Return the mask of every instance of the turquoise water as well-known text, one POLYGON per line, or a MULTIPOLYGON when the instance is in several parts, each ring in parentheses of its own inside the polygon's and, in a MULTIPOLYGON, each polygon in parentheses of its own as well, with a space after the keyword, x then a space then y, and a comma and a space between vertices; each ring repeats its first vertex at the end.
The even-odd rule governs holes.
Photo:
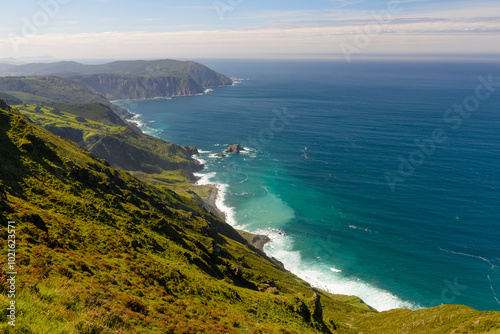
POLYGON ((218 183, 223 191, 218 205, 226 211, 229 222, 238 227, 269 235, 273 241, 266 246, 266 252, 282 261, 287 268, 314 285, 336 293, 358 295, 367 303, 380 310, 402 307, 417 308, 449 303, 465 304, 480 310, 500 310, 500 173, 500 85, 480 90, 481 96, 491 93, 487 98, 474 100, 479 75, 500 82, 500 64, 388 63, 296 62, 203 61, 215 70, 240 79, 232 87, 218 87, 200 96, 177 97, 172 99, 118 102, 137 114, 135 118, 145 132, 182 145, 196 145, 202 152, 200 159, 206 165, 201 182, 218 183), (235 142, 249 149, 242 154, 219 158, 212 157, 235 142), (455 105, 466 103, 461 115, 452 111, 455 105))

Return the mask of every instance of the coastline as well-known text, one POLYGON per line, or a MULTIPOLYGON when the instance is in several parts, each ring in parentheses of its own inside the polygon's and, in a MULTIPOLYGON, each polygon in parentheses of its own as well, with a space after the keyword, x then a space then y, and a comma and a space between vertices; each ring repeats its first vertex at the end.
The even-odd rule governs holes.
MULTIPOLYGON (((121 102, 145 101, 150 100, 171 100, 172 98, 181 97, 200 96, 208 94, 214 91, 214 88, 221 87, 231 87, 242 82, 240 81, 246 79, 230 78, 232 81, 231 85, 209 86, 203 90, 203 92, 196 93, 190 94, 183 94, 167 96, 159 96, 135 99, 124 99, 110 100, 111 103, 117 105, 121 102)), ((130 110, 128 111, 133 114, 130 110)))
MULTIPOLYGON (((245 226, 240 225, 236 218, 235 208, 226 205, 226 196, 230 193, 226 190, 229 184, 217 183, 211 180, 216 176, 216 172, 207 169, 205 159, 197 155, 190 157, 203 165, 203 173, 194 173, 196 181, 191 182, 191 186, 206 209, 213 213, 235 229, 248 243, 276 262, 314 287, 330 293, 356 296, 360 298, 368 305, 379 311, 384 311, 397 308, 417 309, 422 307, 411 302, 399 299, 386 290, 377 288, 364 282, 355 281, 339 276, 338 269, 330 267, 318 267, 314 264, 303 262, 299 251, 290 249, 294 241, 279 229, 259 230, 252 232, 245 231, 245 226), (333 272, 336 276, 332 277, 333 272)), ((204 151, 198 148, 199 154, 212 153, 211 151, 204 151)))
POLYGON ((220 189, 219 191, 218 185, 214 183, 201 185, 196 183, 202 178, 198 178, 198 180, 193 183, 193 190, 199 190, 205 188, 209 188, 208 192, 208 196, 204 197, 200 196, 206 209, 223 220, 228 224, 232 226, 240 235, 252 245, 258 249, 264 252, 264 246, 272 240, 268 236, 260 234, 256 234, 246 231, 235 228, 232 224, 228 223, 226 219, 227 218, 227 214, 217 206, 217 201, 221 199, 219 195, 220 189))
MULTIPOLYGON (((354 281, 340 276, 336 268, 326 267, 319 267, 314 264, 303 262, 300 251, 289 248, 293 243, 291 237, 276 229, 264 230, 258 230, 254 233, 244 231, 245 227, 241 225, 235 218, 236 214, 235 208, 225 205, 226 197, 231 195, 226 188, 230 185, 211 181, 217 173, 204 166, 203 172, 194 174, 198 179, 190 184, 200 190, 196 193, 202 200, 206 208, 230 225, 250 244, 259 249, 269 257, 275 259, 280 262, 282 266, 313 286, 330 293, 360 296, 369 305, 381 311, 397 308, 406 308, 413 309, 420 308, 412 303, 401 300, 387 291, 362 282, 354 281), (332 273, 338 276, 332 277, 332 273)), ((204 165, 206 157, 192 156, 192 158, 204 165)), ((203 151, 199 149, 200 154, 213 153, 210 151, 203 151)), ((153 129, 141 124, 146 129, 153 129)))

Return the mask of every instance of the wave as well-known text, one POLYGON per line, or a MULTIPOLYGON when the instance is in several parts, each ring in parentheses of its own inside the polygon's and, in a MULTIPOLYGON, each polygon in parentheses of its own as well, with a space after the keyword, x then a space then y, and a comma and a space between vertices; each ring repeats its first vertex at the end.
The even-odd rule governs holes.
POLYGON ((199 178, 197 182, 196 181, 196 185, 207 185, 212 184, 214 183, 209 180, 214 177, 215 177, 216 173, 214 172, 210 172, 212 173, 194 173, 193 175, 199 178))
MULTIPOLYGON (((153 136, 157 136, 164 131, 162 130, 156 129, 148 126, 145 121, 141 119, 143 115, 141 114, 133 114, 135 115, 131 118, 127 120, 127 121, 134 124, 144 133, 153 136)), ((156 121, 151 121, 147 123, 153 123, 156 121)))
POLYGON ((129 122, 135 124, 140 128, 144 125, 146 124, 141 121, 142 114, 136 113, 138 114, 134 114, 134 116, 127 120, 129 122))
MULTIPOLYGON (((281 230, 266 228, 264 226, 284 226, 290 217, 294 215, 293 210, 277 210, 279 196, 273 195, 265 186, 266 193, 262 199, 258 196, 253 198, 248 206, 248 212, 255 216, 252 222, 247 225, 243 226, 238 222, 236 208, 229 206, 227 199, 231 195, 228 189, 230 185, 215 182, 217 175, 206 167, 203 172, 193 174, 199 178, 196 184, 201 185, 214 185, 218 190, 218 195, 214 205, 225 215, 226 222, 236 228, 246 229, 250 228, 250 232, 266 235, 272 240, 264 248, 266 253, 282 262, 287 269, 313 286, 332 293, 358 296, 366 303, 380 311, 399 308, 417 309, 421 307, 413 302, 403 300, 383 289, 354 277, 348 277, 343 272, 341 267, 335 264, 323 262, 319 259, 309 259, 304 257, 300 251, 293 249, 295 237, 287 235, 281 230), (265 212, 255 212, 256 207, 262 208, 269 205, 275 208, 272 216, 265 212), (255 230, 260 225, 261 229, 255 230)), ((132 119, 142 130, 146 125, 142 120, 142 114, 136 114, 132 119)), ((203 158, 193 157, 205 165, 207 157, 211 152, 199 150, 203 158)), ((260 152, 252 148, 245 147, 247 157, 252 157, 260 152)), ((370 232, 369 230, 352 225, 348 228, 370 232)), ((232 196, 248 195, 247 193, 241 192, 232 196)), ((214 144, 214 147, 229 145, 227 144, 214 144)))
POLYGON ((226 222, 236 228, 243 229, 245 226, 238 226, 235 216, 236 216, 235 208, 231 207, 226 204, 226 199, 228 191, 228 185, 226 184, 217 183, 212 181, 216 176, 216 172, 212 172, 208 173, 194 173, 195 176, 200 178, 196 183, 198 185, 214 185, 218 190, 217 197, 215 203, 216 206, 219 211, 224 214, 226 222))
MULTIPOLYGON (((357 230, 361 230, 366 232, 373 233, 373 231, 367 228, 364 228, 353 225, 351 225, 347 226, 351 229, 357 230)), ((379 232, 374 232, 377 233, 379 232)))
POLYGON ((247 147, 246 146, 242 147, 246 150, 240 152, 240 154, 243 154, 253 158, 257 157, 257 153, 260 152, 256 149, 251 147, 247 147))
POLYGON ((397 308, 419 309, 421 306, 412 302, 403 300, 385 290, 364 282, 357 278, 349 277, 345 277, 340 269, 335 268, 319 261, 309 260, 304 260, 300 251, 291 249, 294 242, 294 238, 285 234, 282 230, 267 228, 269 229, 253 231, 255 233, 265 235, 269 237, 271 241, 265 245, 264 250, 268 255, 277 259, 283 263, 285 268, 315 287, 334 294, 340 294, 358 296, 367 304, 373 307, 379 311, 384 311, 397 308))

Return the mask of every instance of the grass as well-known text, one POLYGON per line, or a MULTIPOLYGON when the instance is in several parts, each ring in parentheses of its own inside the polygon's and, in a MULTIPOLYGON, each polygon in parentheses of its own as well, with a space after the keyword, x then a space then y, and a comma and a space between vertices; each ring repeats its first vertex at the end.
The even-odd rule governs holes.
POLYGON ((118 134, 124 132, 127 128, 126 126, 106 125, 102 123, 80 117, 64 111, 57 111, 59 108, 48 106, 39 107, 39 112, 34 110, 39 106, 38 105, 32 104, 20 105, 15 106, 21 113, 39 125, 45 128, 49 127, 62 128, 69 128, 78 130, 83 132, 83 140, 86 141, 90 136, 101 135, 118 134))
POLYGON ((122 121, 110 110, 104 106, 96 104, 72 104, 52 103, 40 106, 35 104, 16 105, 20 112, 38 125, 43 127, 57 135, 75 142, 79 144, 116 167, 129 171, 151 174, 160 174, 166 171, 171 171, 181 169, 196 170, 200 167, 190 157, 195 147, 184 147, 146 135, 122 121), (114 115, 114 119, 110 114, 114 115))
MULTIPOLYGON (((500 328, 500 312, 479 312, 463 306, 451 305, 416 311, 396 310, 379 313, 370 309, 356 297, 333 295, 313 288, 250 245, 230 226, 203 208, 199 202, 164 185, 172 178, 170 184, 181 189, 184 185, 181 174, 159 173, 157 186, 146 183, 126 172, 115 169, 76 144, 56 136, 31 122, 19 112, 3 110, 0 106, 0 154, 3 158, 0 168, 0 222, 5 225, 8 219, 18 222, 17 238, 18 256, 17 333, 361 333, 496 333, 500 328)), ((7 307, 5 272, 4 267, 0 271, 0 307, 7 307)), ((0 333, 12 333, 11 329, 5 321, 0 321, 0 333)))

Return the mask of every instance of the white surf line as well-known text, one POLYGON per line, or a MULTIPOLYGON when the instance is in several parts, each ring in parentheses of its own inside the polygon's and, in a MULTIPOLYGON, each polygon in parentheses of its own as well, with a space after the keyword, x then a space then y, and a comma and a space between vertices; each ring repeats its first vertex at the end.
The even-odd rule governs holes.
POLYGON ((500 303, 499 299, 498 299, 495 291, 492 284, 492 281, 489 275, 487 275, 487 277, 489 281, 491 290, 492 290, 493 296, 497 303, 500 304, 500 303))
MULTIPOLYGON (((439 247, 441 250, 450 253, 458 255, 466 256, 479 259, 484 261, 490 265, 491 265, 491 270, 494 270, 497 266, 492 263, 492 261, 494 260, 498 260, 498 258, 491 260, 486 259, 486 258, 465 253, 457 252, 452 251, 443 249, 439 247)), ((493 297, 498 304, 500 304, 500 300, 499 300, 493 287, 492 281, 489 274, 487 277, 489 281, 491 292, 492 290, 493 297)))
POLYGON ((492 270, 499 266, 492 263, 493 260, 489 260, 483 257, 469 254, 465 253, 457 252, 449 250, 444 249, 440 247, 439 248, 439 249, 445 252, 451 253, 453 254, 466 256, 482 260, 486 262, 490 265, 492 270))

